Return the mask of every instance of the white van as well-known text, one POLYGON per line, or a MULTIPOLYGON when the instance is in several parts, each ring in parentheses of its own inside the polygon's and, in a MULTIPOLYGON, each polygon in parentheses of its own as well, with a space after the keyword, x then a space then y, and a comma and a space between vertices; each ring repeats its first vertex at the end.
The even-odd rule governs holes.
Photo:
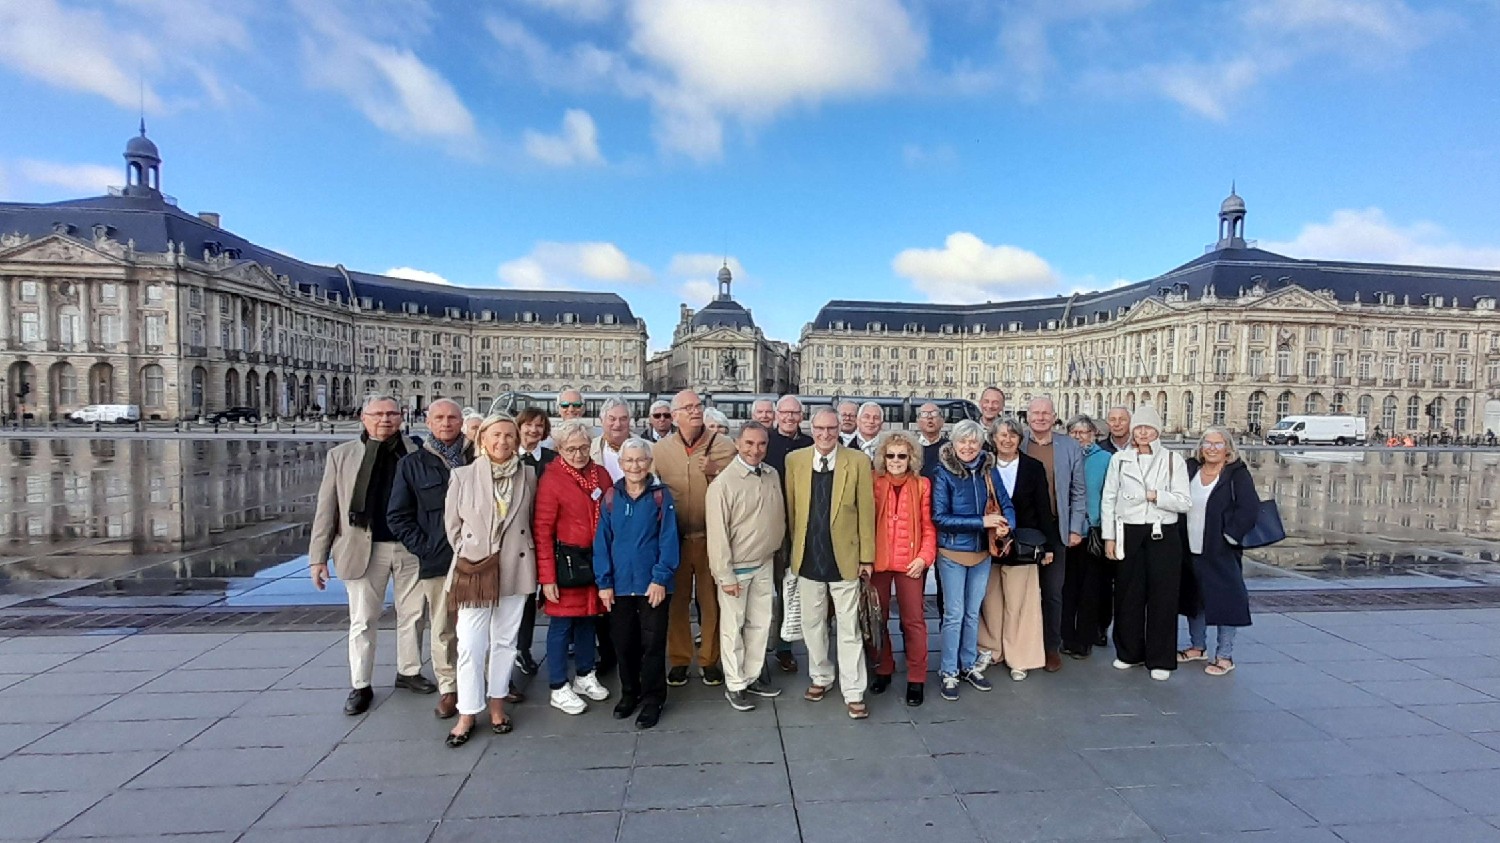
POLYGON ((133 423, 139 421, 141 417, 139 405, 107 404, 91 404, 73 412, 69 416, 70 421, 77 423, 133 423))
POLYGON ((1343 415, 1294 415, 1282 418, 1266 433, 1265 442, 1269 445, 1328 444, 1347 445, 1365 442, 1367 437, 1366 420, 1362 417, 1343 415))

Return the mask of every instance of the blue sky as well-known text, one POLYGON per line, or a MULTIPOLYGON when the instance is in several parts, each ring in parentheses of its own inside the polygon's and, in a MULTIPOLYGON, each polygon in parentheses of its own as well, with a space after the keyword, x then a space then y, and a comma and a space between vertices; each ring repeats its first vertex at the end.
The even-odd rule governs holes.
POLYGON ((302 258, 368 270, 429 273, 455 284, 617 290, 648 320, 654 349, 668 342, 681 300, 701 307, 725 255, 736 272, 736 293, 773 337, 792 341, 828 298, 963 302, 1052 295, 1148 278, 1195 257, 1214 238, 1217 207, 1233 180, 1250 208, 1246 232, 1265 247, 1295 256, 1500 268, 1495 198, 1500 195, 1500 3, 1495 0, 1192 0, 496 0, 484 3, 355 0, 0 0, 0 200, 47 201, 95 194, 124 180, 120 153, 144 104, 151 135, 164 152, 163 186, 187 211, 218 210, 231 231, 302 258))

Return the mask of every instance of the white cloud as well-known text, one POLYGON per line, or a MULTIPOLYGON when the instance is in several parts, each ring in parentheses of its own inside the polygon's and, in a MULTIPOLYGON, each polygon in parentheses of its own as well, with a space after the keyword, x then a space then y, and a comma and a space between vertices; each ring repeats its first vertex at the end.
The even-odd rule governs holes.
POLYGON ((905 249, 893 259, 892 268, 897 275, 910 279, 914 287, 931 301, 950 303, 973 303, 993 300, 1044 295, 1053 293, 1059 278, 1047 261, 1031 251, 1007 244, 989 245, 971 232, 955 232, 947 237, 942 249, 905 249))
POLYGON ((940 143, 927 147, 914 143, 908 143, 902 147, 902 160, 908 168, 945 168, 950 167, 958 163, 959 158, 956 148, 950 143, 940 143))
POLYGON ((564 114, 560 135, 548 135, 529 129, 525 131, 523 141, 527 154, 534 159, 550 166, 559 167, 603 164, 604 160, 598 146, 597 129, 593 120, 587 111, 569 108, 564 114))
POLYGON ((630 259, 626 253, 611 242, 582 242, 568 243, 544 241, 536 244, 529 255, 502 263, 496 272, 503 286, 524 289, 566 289, 648 283, 655 278, 649 267, 630 259))
POLYGON ((615 4, 610 0, 522 0, 528 5, 572 19, 588 22, 597 22, 609 16, 613 10, 615 4))
MULTIPOLYGON (((346 15, 337 5, 319 0, 294 0, 294 5, 308 29, 303 34, 302 47, 306 77, 310 85, 344 95, 375 126, 398 137, 445 140, 470 145, 476 138, 475 120, 452 85, 439 72, 421 60, 412 49, 394 40, 400 36, 391 33, 392 44, 377 39, 396 27, 367 11, 346 15)), ((426 16, 413 12, 406 23, 423 20, 426 16)))
POLYGON ((452 286, 452 282, 445 277, 436 273, 410 267, 402 266, 388 269, 383 274, 387 276, 435 284, 452 286))
POLYGON ((681 300, 685 303, 697 309, 702 307, 714 299, 717 294, 717 283, 701 280, 691 280, 683 283, 679 289, 681 300))
POLYGON ((15 166, 15 176, 19 183, 42 188, 57 188, 72 197, 103 195, 108 185, 124 183, 124 172, 122 168, 88 163, 61 163, 27 159, 18 161, 15 166))
POLYGON ((678 253, 671 258, 667 271, 668 275, 678 278, 706 278, 717 279, 717 273, 726 263, 735 279, 742 279, 746 276, 743 266, 736 257, 719 255, 708 253, 678 253))
POLYGON ((1305 224, 1293 240, 1281 242, 1260 242, 1261 248, 1294 257, 1429 266, 1472 267, 1490 269, 1500 268, 1500 247, 1467 245, 1457 242, 1449 232, 1435 223, 1419 221, 1405 226, 1394 222, 1378 207, 1336 210, 1327 222, 1305 224))

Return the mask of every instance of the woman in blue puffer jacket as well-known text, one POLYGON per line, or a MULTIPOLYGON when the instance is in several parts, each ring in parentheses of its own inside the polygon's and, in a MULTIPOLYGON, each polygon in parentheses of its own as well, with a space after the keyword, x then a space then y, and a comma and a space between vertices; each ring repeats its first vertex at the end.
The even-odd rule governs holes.
POLYGON ((1002 537, 1008 534, 1016 518, 1014 507, 994 466, 994 458, 982 450, 986 432, 978 422, 967 419, 954 426, 950 442, 942 447, 939 456, 940 469, 933 476, 933 520, 938 532, 938 574, 942 582, 944 597, 941 626, 940 690, 944 700, 957 700, 960 679, 968 681, 978 690, 987 691, 992 687, 983 674, 970 672, 977 658, 977 635, 979 615, 990 573, 989 530, 1002 537), (985 514, 990 499, 998 500, 1000 513, 985 514))
POLYGON ((624 476, 604 493, 594 545, 593 565, 600 599, 608 612, 620 671, 621 697, 614 709, 615 719, 627 718, 640 706, 635 727, 648 730, 657 724, 666 696, 666 639, 670 596, 680 559, 677 519, 671 491, 652 474, 652 445, 643 439, 634 436, 621 445, 619 461, 624 476))

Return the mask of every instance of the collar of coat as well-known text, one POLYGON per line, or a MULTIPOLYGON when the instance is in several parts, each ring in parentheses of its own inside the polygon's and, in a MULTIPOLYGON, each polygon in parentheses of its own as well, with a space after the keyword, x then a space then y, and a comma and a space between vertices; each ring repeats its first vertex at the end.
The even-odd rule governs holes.
MULTIPOLYGON (((967 476, 970 470, 957 456, 954 444, 949 440, 939 450, 939 463, 942 468, 955 475, 961 477, 967 476)), ((981 451, 980 463, 976 473, 988 472, 994 465, 994 456, 987 451, 981 451)))

